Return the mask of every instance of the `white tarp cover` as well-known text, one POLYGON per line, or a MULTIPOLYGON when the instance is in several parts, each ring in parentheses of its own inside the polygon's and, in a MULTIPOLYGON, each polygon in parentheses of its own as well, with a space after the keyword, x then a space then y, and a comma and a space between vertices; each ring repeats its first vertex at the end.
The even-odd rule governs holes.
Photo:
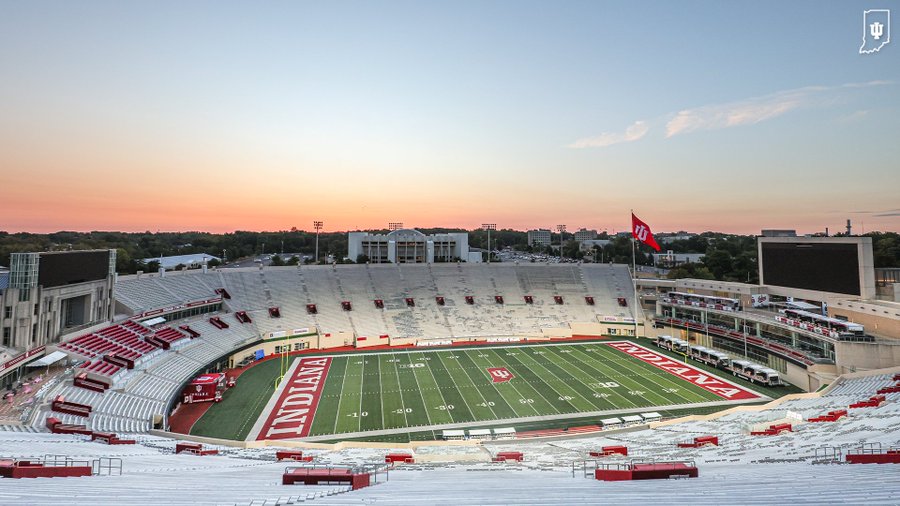
POLYGON ((39 359, 29 363, 26 367, 43 367, 51 365, 69 356, 64 352, 60 351, 54 351, 54 352, 39 359))

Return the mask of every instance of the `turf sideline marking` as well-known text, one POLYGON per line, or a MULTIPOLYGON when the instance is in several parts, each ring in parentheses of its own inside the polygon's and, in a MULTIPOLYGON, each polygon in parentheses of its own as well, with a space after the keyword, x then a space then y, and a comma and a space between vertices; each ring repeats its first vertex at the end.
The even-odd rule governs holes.
POLYGON ((287 439, 307 436, 320 398, 331 361, 330 357, 309 357, 296 359, 289 372, 283 379, 278 391, 271 397, 277 401, 268 403, 266 412, 260 416, 251 433, 256 440, 275 439, 287 439))
POLYGON ((708 373, 696 369, 691 366, 666 357, 637 344, 621 342, 603 343, 641 361, 673 374, 682 379, 728 400, 745 400, 761 398, 760 396, 742 388, 733 383, 708 373))

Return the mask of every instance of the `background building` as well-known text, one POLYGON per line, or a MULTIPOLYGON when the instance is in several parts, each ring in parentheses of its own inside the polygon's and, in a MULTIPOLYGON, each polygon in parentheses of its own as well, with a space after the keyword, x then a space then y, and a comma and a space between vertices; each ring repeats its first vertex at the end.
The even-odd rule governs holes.
POLYGON ((761 232, 762 237, 796 237, 796 230, 784 229, 763 229, 761 232))
POLYGON ((160 268, 167 270, 171 270, 180 265, 190 268, 196 268, 207 264, 213 260, 221 262, 221 258, 202 253, 196 254, 154 257, 142 259, 144 263, 157 262, 160 268))
POLYGON ((534 229, 527 232, 527 241, 529 246, 535 246, 533 245, 544 246, 549 246, 551 243, 551 234, 550 230, 544 229, 534 229))
POLYGON ((582 242, 596 239, 598 235, 597 230, 589 230, 582 228, 573 233, 574 240, 578 242, 582 242))
POLYGON ((702 253, 675 253, 671 250, 664 253, 653 253, 655 267, 670 268, 689 263, 699 263, 706 255, 702 253))
POLYGON ((476 263, 481 261, 481 253, 472 254, 469 249, 467 233, 453 233, 426 235, 419 231, 411 229, 399 229, 386 234, 371 234, 367 232, 352 232, 348 234, 348 258, 354 261, 365 259, 372 263, 425 263, 463 261, 476 263))

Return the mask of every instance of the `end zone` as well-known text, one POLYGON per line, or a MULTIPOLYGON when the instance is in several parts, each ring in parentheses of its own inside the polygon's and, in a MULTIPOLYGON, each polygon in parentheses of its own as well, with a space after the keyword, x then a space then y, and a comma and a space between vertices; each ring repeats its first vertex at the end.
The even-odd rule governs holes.
POLYGON ((308 435, 323 388, 331 361, 330 357, 295 358, 278 388, 273 394, 248 435, 247 440, 283 439, 301 438, 308 435))
POLYGON ((732 382, 698 369, 655 352, 640 345, 625 341, 602 343, 614 348, 628 355, 672 374, 692 384, 728 400, 744 401, 757 399, 761 400, 770 399, 768 397, 746 389, 732 382))

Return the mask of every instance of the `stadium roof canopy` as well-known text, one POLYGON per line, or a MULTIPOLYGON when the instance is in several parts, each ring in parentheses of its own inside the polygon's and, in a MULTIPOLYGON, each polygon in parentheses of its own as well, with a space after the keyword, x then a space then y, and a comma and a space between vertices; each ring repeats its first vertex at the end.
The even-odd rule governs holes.
POLYGON ((172 269, 179 265, 192 266, 198 266, 207 263, 212 260, 222 261, 219 257, 212 256, 204 253, 195 254, 145 258, 142 260, 146 264, 153 262, 158 262, 161 268, 172 269))

